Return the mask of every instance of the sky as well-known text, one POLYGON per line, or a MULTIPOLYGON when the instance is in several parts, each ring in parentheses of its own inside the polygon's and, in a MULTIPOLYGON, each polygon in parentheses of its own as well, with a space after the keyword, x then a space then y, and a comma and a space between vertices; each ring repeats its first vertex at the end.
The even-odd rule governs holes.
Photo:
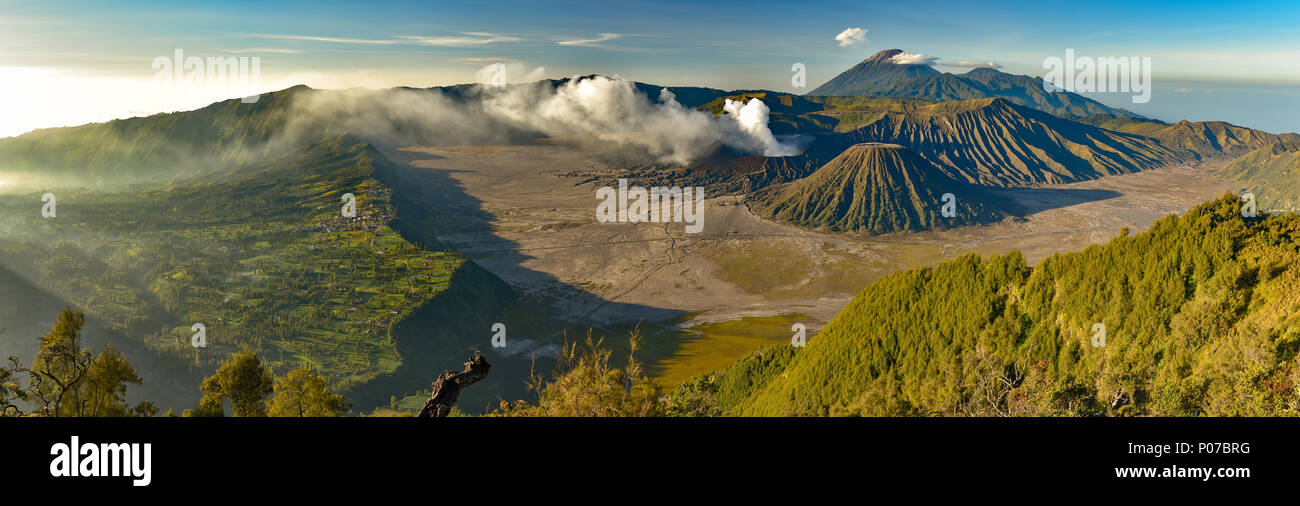
POLYGON ((304 84, 317 88, 436 86, 484 80, 484 66, 504 63, 508 82, 596 73, 664 85, 806 92, 880 50, 898 48, 934 57, 939 71, 961 73, 970 69, 949 65, 955 62, 994 62, 1005 72, 1042 76, 1044 60, 1072 49, 1080 56, 1151 57, 1153 91, 1149 103, 1133 104, 1129 93, 1093 93, 1090 98, 1162 120, 1221 120, 1274 132, 1300 131, 1300 2, 1102 2, 1027 1, 745 2, 609 1, 590 2, 480 1, 471 2, 217 1, 0 1, 0 137, 15 135, 37 128, 73 125, 201 107, 215 101, 304 84), (166 81, 157 60, 174 62, 177 49, 187 56, 258 59, 258 78, 245 83, 210 76, 202 82, 166 81), (806 67, 807 88, 791 87, 792 64, 806 67), (858 36, 835 38, 848 30, 858 36))

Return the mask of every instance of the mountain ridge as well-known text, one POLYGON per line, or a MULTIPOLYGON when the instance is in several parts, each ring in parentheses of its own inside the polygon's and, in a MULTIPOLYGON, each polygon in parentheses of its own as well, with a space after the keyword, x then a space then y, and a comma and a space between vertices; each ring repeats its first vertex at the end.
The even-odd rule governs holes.
POLYGON ((962 74, 941 73, 927 65, 899 65, 888 61, 902 50, 892 49, 879 52, 807 93, 812 96, 836 95, 841 96, 863 96, 924 99, 938 102, 996 97, 1003 97, 1019 105, 1033 108, 1062 117, 1081 118, 1096 114, 1103 114, 1120 117, 1141 118, 1141 116, 1124 109, 1110 107, 1078 94, 1061 91, 1049 92, 1044 89, 1042 78, 1012 74, 989 68, 977 68, 962 74), (926 71, 902 67, 925 67, 926 71))
POLYGON ((1259 212, 1277 211, 1288 211, 1300 208, 1300 142, 1284 141, 1260 147, 1233 161, 1223 168, 1222 174, 1225 179, 1242 185, 1243 190, 1255 194, 1257 199, 1257 208, 1259 212))
POLYGON ((887 113, 880 118, 844 134, 855 142, 885 142, 902 144, 916 151, 951 174, 972 183, 1000 186, 1016 186, 1071 182, 1140 171, 1182 161, 1187 155, 1166 148, 1153 140, 1142 136, 1111 131, 1071 121, 1013 103, 1001 96, 963 101, 938 103, 902 113, 887 113))

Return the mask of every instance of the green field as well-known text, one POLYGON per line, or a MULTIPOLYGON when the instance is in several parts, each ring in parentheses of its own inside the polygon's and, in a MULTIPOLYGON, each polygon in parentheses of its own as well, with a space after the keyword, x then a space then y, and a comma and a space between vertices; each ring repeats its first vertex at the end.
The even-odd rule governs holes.
MULTIPOLYGON (((746 317, 739 320, 705 324, 677 331, 680 340, 672 355, 652 363, 649 369, 650 375, 660 386, 669 389, 694 376, 723 368, 734 361, 764 347, 775 344, 789 344, 793 335, 791 328, 794 323, 807 322, 808 315, 795 313, 762 317, 746 317)), ((811 338, 813 334, 809 331, 806 337, 811 338)))

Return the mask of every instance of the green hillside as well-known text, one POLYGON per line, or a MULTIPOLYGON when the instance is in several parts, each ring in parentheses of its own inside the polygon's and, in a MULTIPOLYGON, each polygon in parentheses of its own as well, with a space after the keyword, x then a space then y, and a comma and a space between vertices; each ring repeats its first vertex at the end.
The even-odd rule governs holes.
POLYGON ((1203 121, 1195 122, 1184 120, 1171 124, 1155 120, 1120 117, 1098 114, 1077 121, 1110 130, 1140 135, 1153 138, 1169 149, 1190 153, 1193 158, 1200 159, 1230 156, 1241 156, 1253 150, 1280 142, 1300 142, 1300 133, 1273 134, 1220 121, 1203 121))
POLYGON ((1038 111, 1016 105, 1001 97, 966 101, 937 103, 904 113, 891 113, 844 134, 855 142, 884 142, 901 144, 914 150, 935 164, 974 183, 1002 186, 1080 181, 1109 175, 1129 173, 1179 162, 1185 154, 1166 148, 1151 138, 1114 132, 1066 120, 1038 111))
MULTIPOLYGON (((237 99, 222 101, 197 110, 70 127, 38 130, 15 138, 0 140, 0 173, 28 175, 37 184, 45 187, 118 188, 131 184, 178 180, 225 173, 237 166, 296 148, 300 142, 272 143, 271 139, 285 134, 285 127, 292 119, 292 104, 318 92, 303 85, 260 96, 257 103, 246 104, 237 99)), ((317 128, 312 134, 318 137, 343 134, 317 128)))
POLYGON ((1241 217, 1239 198, 1227 196, 1178 216, 1163 218, 1137 237, 1123 234, 1105 245, 1047 258, 1031 269, 1018 252, 984 259, 970 254, 937 266, 894 273, 862 291, 804 349, 785 351, 775 348, 751 355, 723 371, 688 381, 673 396, 713 396, 726 414, 757 415, 1298 415, 1300 372, 1295 363, 1300 342, 1300 216, 1241 217), (1098 345, 1095 323, 1105 325, 1105 340, 1098 345))
POLYGON ((1243 127, 1220 121, 1210 121, 1192 122, 1183 120, 1153 131, 1138 133, 1152 137, 1171 149, 1179 149, 1193 152, 1200 158, 1207 158, 1217 156, 1240 156, 1262 147, 1285 141, 1300 142, 1300 135, 1292 133, 1278 135, 1243 127))
POLYGON ((1300 143, 1290 142, 1278 142, 1257 149, 1233 161, 1221 171, 1221 176, 1227 180, 1239 184, 1243 189, 1256 195, 1258 211, 1290 211, 1300 207, 1300 143))
POLYGON ((191 368, 206 371, 238 347, 251 347, 276 366, 306 365, 328 377, 336 388, 346 389, 395 370, 402 361, 389 330, 414 310, 448 288, 450 278, 466 263, 462 255, 414 246, 393 229, 394 209, 392 190, 375 179, 387 162, 370 146, 343 136, 308 145, 287 155, 236 168, 234 176, 158 190, 113 193, 58 192, 58 217, 42 219, 37 195, 5 199, 0 224, 0 252, 5 269, 28 276, 35 285, 79 307, 114 331, 138 339, 158 354, 191 363, 191 368), (197 351, 189 344, 194 322, 206 324, 208 348, 197 351), (354 193, 358 206, 356 218, 341 217, 341 195, 354 193))

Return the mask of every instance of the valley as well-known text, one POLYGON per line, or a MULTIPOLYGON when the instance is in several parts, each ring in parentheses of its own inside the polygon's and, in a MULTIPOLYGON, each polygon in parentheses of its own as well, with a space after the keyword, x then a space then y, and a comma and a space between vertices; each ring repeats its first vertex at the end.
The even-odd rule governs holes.
MULTIPOLYGON (((498 146, 406 147, 388 155, 401 165, 405 191, 418 192, 429 213, 436 238, 539 302, 539 318, 607 330, 640 323, 662 326, 646 337, 656 363, 682 363, 682 353, 710 358, 691 361, 688 372, 701 373, 716 369, 754 349, 761 341, 738 346, 712 330, 721 324, 758 326, 771 342, 789 342, 792 314, 814 334, 865 286, 893 271, 931 265, 971 252, 986 256, 1020 249, 1031 264, 1056 253, 1076 250, 1108 241, 1126 228, 1139 233, 1158 219, 1223 195, 1232 188, 1215 177, 1221 162, 1194 163, 1065 184, 986 190, 996 199, 1021 214, 994 223, 949 229, 872 236, 814 231, 759 218, 746 206, 742 195, 710 196, 705 202, 702 234, 687 234, 679 223, 598 223, 594 216, 597 183, 587 173, 621 174, 620 169, 600 163, 600 149, 561 138, 526 145, 498 146)), ((660 367, 651 371, 679 379, 685 374, 660 367)))
POLYGON ((113 498, 213 496, 218 501, 361 494, 452 501, 456 491, 483 497, 582 498, 586 481, 622 483, 679 501, 678 481, 706 482, 709 469, 791 476, 779 485, 707 486, 729 504, 748 491, 771 503, 777 488, 811 494, 886 488, 960 500, 1053 497, 1088 489, 1104 497, 1293 491, 1300 409, 1300 64, 1300 2, 624 2, 232 2, 0 1, 0 166, 0 434, 0 487, 14 496, 113 498))
MULTIPOLYGON (((6 191, 15 193, 0 206, 0 265, 15 278, 10 298, 35 290, 88 314, 88 342, 120 341, 129 360, 150 365, 143 373, 151 397, 181 410, 194 401, 198 382, 238 350, 249 349, 277 372, 303 366, 351 400, 356 414, 416 413, 431 393, 429 379, 481 351, 494 373, 459 399, 462 414, 489 414, 504 403, 536 398, 534 379, 566 365, 565 346, 593 338, 614 364, 643 364, 647 379, 665 392, 746 361, 756 351, 789 344, 794 326, 805 329, 813 344, 862 293, 895 274, 921 272, 975 255, 985 258, 1014 252, 1029 265, 1146 230, 1161 218, 1252 187, 1267 199, 1292 195, 1293 134, 1276 135, 1218 122, 1165 123, 1095 106, 1075 95, 1014 92, 1037 81, 987 72, 962 78, 1002 83, 970 96, 889 95, 825 96, 658 86, 595 75, 500 87, 471 86, 329 91, 298 86, 266 94, 254 104, 232 99, 192 111, 43 131, 0 142, 6 191), (706 197, 686 221, 598 217, 600 190, 620 185, 702 188, 706 197), (59 218, 41 219, 36 198, 49 187, 59 194, 59 218), (207 324, 209 350, 192 349, 187 339, 193 322, 207 324), (338 215, 349 194, 359 200, 355 216, 338 215), (636 116, 599 114, 611 102, 636 116)), ((891 63, 888 50, 867 65, 890 90, 932 74, 912 65, 891 63)), ((3 335, 5 349, 29 354, 44 317, 10 315, 22 335, 3 335)))

